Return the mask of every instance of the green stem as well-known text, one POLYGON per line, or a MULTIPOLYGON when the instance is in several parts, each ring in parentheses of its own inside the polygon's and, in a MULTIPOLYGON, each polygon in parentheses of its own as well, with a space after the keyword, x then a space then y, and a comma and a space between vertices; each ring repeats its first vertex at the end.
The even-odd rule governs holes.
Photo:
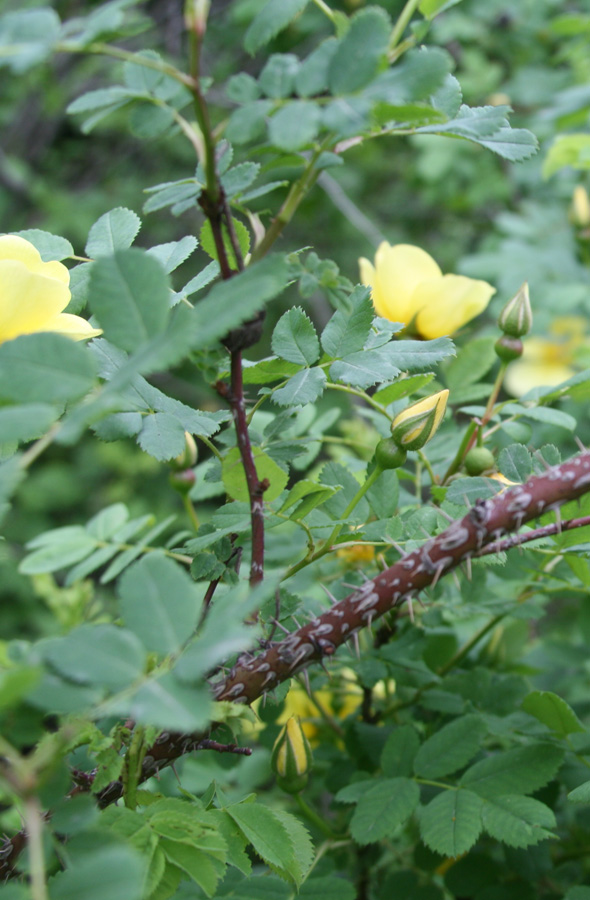
POLYGON ((569 737, 570 736, 565 736, 565 741, 569 749, 574 755, 578 761, 586 767, 590 769, 590 762, 574 748, 569 737))
POLYGON ((507 362, 501 361, 497 376, 489 398, 486 407, 481 423, 482 427, 486 425, 488 421, 492 418, 496 402, 502 386, 508 364, 507 362))
POLYGON ((54 423, 45 435, 44 435, 28 448, 22 455, 19 462, 20 468, 25 469, 29 467, 52 443, 60 429, 60 423, 54 423))
POLYGON ((422 450, 418 450, 418 454, 420 461, 424 467, 427 471, 433 485, 437 484, 438 482, 431 465, 428 459, 422 450))
POLYGON ((416 10, 419 4, 420 0, 408 0, 399 16, 391 34, 388 48, 390 52, 394 50, 401 39, 405 30, 416 10))
POLYGON ((30 887, 32 900, 48 900, 48 895, 45 871, 45 862, 43 842, 43 813, 36 798, 31 796, 24 801, 24 811, 25 825, 27 833, 30 871, 30 887))
POLYGON ((324 834, 329 838, 335 840, 341 840, 343 836, 335 834, 327 824, 307 803, 302 797, 300 793, 295 795, 296 801, 303 815, 312 823, 324 834))
POLYGON ((478 426, 477 436, 474 432, 467 443, 464 453, 465 456, 476 442, 478 436, 483 435, 483 428, 491 419, 494 413, 494 408, 502 386, 508 363, 501 361, 499 369, 491 392, 482 418, 478 426))
POLYGON ((208 107, 201 91, 199 79, 200 51, 199 36, 191 29, 189 35, 191 78, 190 90, 193 97, 193 106, 195 114, 203 139, 204 158, 203 163, 206 176, 206 191, 212 203, 216 203, 219 198, 219 183, 215 163, 215 143, 213 137, 208 107))
POLYGON ((200 524, 196 511, 192 502, 189 495, 185 494, 183 497, 183 504, 191 523, 196 531, 198 531, 200 524))
POLYGON ((363 391, 352 388, 349 386, 342 384, 328 382, 325 387, 328 389, 339 391, 361 398, 370 406, 379 413, 387 418, 389 422, 393 421, 393 416, 389 414, 385 408, 363 391))
POLYGON ((468 446, 474 433, 478 427, 478 423, 472 420, 469 424, 455 456, 442 480, 442 485, 445 485, 449 479, 458 469, 462 462, 468 446))
MULTIPOLYGON (((139 549, 142 554, 147 554, 153 552, 163 553, 164 555, 181 563, 188 565, 192 564, 193 558, 187 555, 181 554, 168 550, 167 548, 144 545, 139 549)), ((137 545, 127 543, 117 543, 118 552, 137 549, 137 545)), ((100 541, 96 540, 96 548, 101 549, 112 545, 107 541, 100 541)))
POLYGON ((480 640, 500 623, 506 614, 501 614, 494 617, 484 626, 471 637, 455 654, 447 663, 438 670, 439 676, 444 676, 465 658, 480 640))
POLYGON ((417 783, 426 785, 436 787, 442 788, 448 790, 458 790, 458 786, 448 784, 436 781, 421 778, 417 777, 414 777, 414 781, 417 783))
MULTIPOLYGON (((321 548, 314 553, 309 554, 297 563, 290 567, 285 574, 285 578, 288 578, 300 570, 313 562, 329 553, 332 549, 334 542, 338 539, 344 525, 340 524, 335 526, 332 532, 321 548)), ((360 487, 342 514, 343 519, 347 518, 368 490, 377 479, 383 470, 376 466, 360 487)))
POLYGON ((177 81, 193 91, 195 87, 192 77, 180 71, 173 66, 162 61, 151 57, 138 54, 115 46, 100 42, 96 42, 86 45, 76 44, 76 42, 63 41, 58 43, 55 47, 56 52, 103 55, 107 56, 157 71, 177 81))
POLYGON ((133 810, 137 807, 137 789, 140 782, 142 770, 142 764, 147 748, 144 741, 145 733, 143 726, 136 725, 131 740, 126 756, 125 762, 124 793, 124 802, 126 807, 133 810))
MULTIPOLYGON (((344 738, 344 731, 340 724, 336 720, 319 701, 314 691, 310 690, 308 694, 309 698, 318 711, 322 719, 331 730, 340 738, 344 738)), ((307 692, 307 689, 301 678, 298 675, 297 680, 301 688, 307 692)))
POLYGON ((300 178, 292 184, 285 200, 276 216, 273 220, 261 242, 253 251, 251 255, 251 262, 255 262, 264 257, 290 221, 306 193, 310 190, 320 174, 315 168, 318 159, 331 143, 332 138, 326 138, 320 146, 316 148, 300 178))
POLYGON ((207 446, 212 453, 219 461, 223 461, 223 457, 211 440, 203 435, 199 435, 199 439, 207 446))
POLYGON ((315 4, 326 16, 332 23, 336 23, 336 17, 334 13, 326 3, 322 0, 312 0, 315 4))

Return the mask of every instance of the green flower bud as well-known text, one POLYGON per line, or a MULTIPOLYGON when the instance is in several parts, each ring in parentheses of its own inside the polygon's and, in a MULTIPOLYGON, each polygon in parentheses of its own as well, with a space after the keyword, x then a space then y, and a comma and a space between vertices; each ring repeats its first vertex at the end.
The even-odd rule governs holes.
POLYGON ((465 469, 470 476, 477 476, 495 467, 495 458, 491 451, 484 447, 473 447, 467 454, 464 460, 465 469))
POLYGON ((394 469, 404 464, 407 457, 407 452, 399 447, 393 438, 387 439, 383 439, 376 445, 374 456, 375 465, 381 470, 394 469))
POLYGON ((522 356, 523 350, 523 345, 520 338, 511 337, 507 335, 504 335, 496 341, 495 347, 495 351, 498 357, 504 362, 510 362, 522 356))
POLYGON ((198 449, 194 438, 190 433, 185 431, 185 446, 183 451, 175 458, 171 461, 171 465, 174 469, 182 471, 191 468, 196 464, 198 457, 198 449))
POLYGON ((298 717, 292 716, 287 722, 280 733, 274 745, 271 760, 271 766, 277 777, 277 784, 288 793, 298 793, 306 786, 313 763, 311 749, 304 733, 298 717))
POLYGON ((449 390, 443 390, 408 407, 395 418, 392 424, 392 435, 393 439, 400 449, 405 451, 421 449, 433 436, 440 424, 445 412, 449 390))
POLYGON ((528 283, 525 282, 514 297, 506 304, 499 317, 498 324, 505 335, 514 338, 520 338, 528 334, 532 327, 532 313, 529 296, 528 283))
POLYGON ((171 472, 169 477, 170 485, 179 493, 184 496, 188 494, 194 485, 196 480, 195 472, 190 468, 183 471, 175 471, 171 472))

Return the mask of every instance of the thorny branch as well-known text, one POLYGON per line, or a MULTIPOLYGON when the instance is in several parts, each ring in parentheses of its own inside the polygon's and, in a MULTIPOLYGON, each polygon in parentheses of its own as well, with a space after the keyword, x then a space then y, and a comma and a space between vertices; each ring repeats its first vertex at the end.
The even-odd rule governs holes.
MULTIPOLYGON (((507 549, 515 544, 589 524, 590 516, 545 526, 521 536, 503 538, 527 522, 550 511, 558 511, 562 504, 576 499, 590 491, 590 452, 584 452, 569 461, 492 498, 478 501, 465 516, 381 573, 306 625, 252 658, 240 657, 227 677, 212 684, 215 699, 244 703, 250 703, 309 665, 331 655, 354 634, 391 610, 408 600, 471 557, 507 549)), ((181 734, 163 732, 144 757, 141 781, 144 781, 185 754, 204 747, 207 738, 202 734, 181 734)), ((26 844, 26 835, 21 831, 0 848, 0 878, 13 877, 17 858, 26 844)), ((105 807, 119 799, 123 793, 122 782, 115 781, 97 795, 99 806, 105 807)), ((92 778, 91 774, 84 785, 82 779, 77 778, 78 790, 90 789, 92 778)))

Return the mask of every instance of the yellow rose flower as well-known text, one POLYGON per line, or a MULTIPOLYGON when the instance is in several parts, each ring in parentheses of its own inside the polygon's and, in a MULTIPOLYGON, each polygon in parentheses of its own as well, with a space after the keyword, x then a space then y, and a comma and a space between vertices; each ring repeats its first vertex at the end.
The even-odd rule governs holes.
POLYGON ((0 343, 21 335, 39 332, 57 332, 78 341, 103 333, 91 327, 87 321, 79 316, 63 313, 70 300, 69 271, 63 264, 57 261, 44 262, 36 248, 28 241, 16 235, 0 235, 0 343))
POLYGON ((452 334, 484 310, 495 292, 494 288, 486 282, 454 274, 443 275, 439 267, 432 257, 422 249, 411 245, 401 244, 393 246, 384 241, 377 250, 374 265, 364 257, 359 260, 362 283, 371 287, 374 307, 378 315, 392 321, 413 325, 422 337, 429 339, 452 334))
POLYGON ((532 337, 524 341, 523 356, 509 365, 504 382, 505 389, 514 396, 518 397, 537 387, 553 387, 572 377, 575 373, 575 354, 586 341, 585 336, 586 322, 582 317, 566 316, 555 319, 550 328, 550 337, 532 337))
POLYGON ((336 550, 336 555, 343 563, 345 568, 352 568, 365 563, 369 563, 373 561, 375 557, 375 550, 373 545, 366 543, 361 542, 336 550))

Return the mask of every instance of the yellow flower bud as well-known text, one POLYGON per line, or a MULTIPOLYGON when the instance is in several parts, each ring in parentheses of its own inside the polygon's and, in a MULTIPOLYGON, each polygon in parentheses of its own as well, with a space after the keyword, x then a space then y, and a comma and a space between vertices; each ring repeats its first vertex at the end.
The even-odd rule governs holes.
POLYGON ((498 319, 498 324, 505 335, 514 338, 520 338, 528 334, 532 327, 532 313, 529 296, 528 283, 525 281, 516 294, 504 307, 498 319))
POLYGON ((573 192, 571 209, 570 213, 572 222, 577 226, 581 228, 587 228, 590 224, 590 200, 585 187, 581 185, 577 185, 573 192))
POLYGON ((205 33, 207 20, 210 8, 210 0, 186 0, 185 7, 185 23, 187 30, 193 32, 202 37, 205 33))
POLYGON ((277 777, 277 784, 285 791, 289 793, 298 793, 306 786, 313 763, 311 749, 298 717, 292 716, 287 722, 278 736, 273 749, 271 760, 271 766, 277 777))
POLYGON ((182 471, 196 465, 198 454, 197 446, 194 438, 189 432, 185 431, 185 446, 183 451, 175 458, 171 461, 171 465, 176 469, 182 471))
POLYGON ((438 428, 445 413, 449 391, 443 390, 410 406, 396 416, 392 424, 392 437, 400 448, 407 451, 420 449, 431 439, 438 428))

